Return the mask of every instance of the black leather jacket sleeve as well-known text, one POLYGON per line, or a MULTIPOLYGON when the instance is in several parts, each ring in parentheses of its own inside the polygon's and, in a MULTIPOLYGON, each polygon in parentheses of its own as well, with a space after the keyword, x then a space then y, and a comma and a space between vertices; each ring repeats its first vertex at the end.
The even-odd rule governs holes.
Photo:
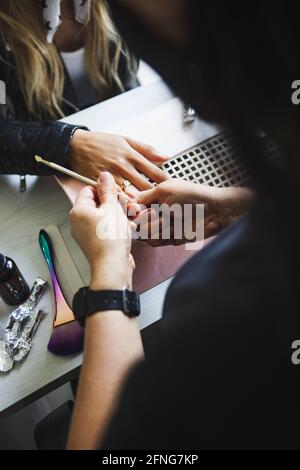
POLYGON ((36 163, 34 158, 36 154, 41 156, 45 159, 59 164, 64 166, 65 160, 72 137, 76 130, 84 127, 70 125, 63 122, 52 121, 30 122, 19 121, 8 119, 0 120, 0 174, 15 174, 48 175, 56 173, 49 168, 36 163))

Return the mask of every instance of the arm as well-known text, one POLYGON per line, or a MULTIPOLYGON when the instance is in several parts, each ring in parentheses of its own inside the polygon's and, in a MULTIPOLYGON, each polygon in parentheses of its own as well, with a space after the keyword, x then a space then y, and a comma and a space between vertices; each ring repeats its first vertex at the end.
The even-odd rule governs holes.
MULTIPOLYGON (((87 320, 85 339, 84 359, 80 376, 80 380, 69 437, 68 449, 96 449, 102 441, 108 425, 115 410, 118 396, 129 370, 143 355, 142 346, 138 326, 136 321, 125 317, 124 313, 111 311, 99 313, 87 320)), ((93 288, 102 289, 101 283, 93 288)))
POLYGON ((0 163, 0 174, 22 174, 45 175, 54 174, 51 170, 44 166, 37 164, 34 159, 35 154, 41 155, 44 159, 66 166, 80 174, 96 180, 100 171, 107 170, 111 171, 120 185, 122 178, 128 179, 140 189, 147 189, 153 186, 140 173, 146 174, 156 182, 162 182, 166 177, 165 173, 157 167, 156 163, 165 162, 167 158, 148 146, 137 142, 131 139, 111 134, 90 132, 81 126, 74 126, 58 121, 27 122, 5 119, 0 122, 0 146, 1 150, 0 163))
MULTIPOLYGON (((121 311, 110 311, 99 313, 88 318, 86 322, 84 357, 80 380, 71 427, 68 446, 69 449, 93 449, 99 446, 115 408, 120 390, 128 372, 135 363, 143 358, 143 350, 138 325, 135 319, 129 319, 121 311)), ((71 219, 74 236, 84 252, 91 265, 91 289, 95 290, 108 289, 122 289, 126 285, 131 285, 133 266, 133 261, 130 254, 131 242, 130 237, 112 240, 100 240, 97 236, 102 224, 111 223, 115 220, 111 211, 117 210, 118 220, 122 220, 128 233, 127 220, 117 200, 115 183, 111 175, 104 173, 101 177, 99 200, 108 210, 107 217, 99 215, 95 200, 95 196, 91 188, 85 188, 81 193, 71 213, 71 219)))
POLYGON ((151 190, 142 192, 137 195, 138 202, 147 206, 157 203, 172 205, 176 203, 181 204, 206 204, 209 213, 215 213, 222 212, 225 210, 233 210, 237 212, 242 212, 248 209, 254 200, 255 194, 251 189, 244 187, 236 187, 222 188, 193 183, 178 179, 169 179, 151 190))
POLYGON ((1 150, 0 163, 0 174, 23 174, 46 175, 51 174, 51 170, 46 167, 37 164, 34 159, 34 154, 40 154, 44 158, 64 166, 70 143, 74 133, 79 127, 60 122, 47 121, 37 122, 28 122, 5 119, 0 122, 0 146, 1 150))
MULTIPOLYGON (((145 234, 149 233, 158 235, 146 241, 151 245, 156 246, 163 244, 181 244, 186 242, 185 238, 179 239, 173 239, 171 234, 170 239, 166 240, 162 237, 162 222, 161 217, 157 217, 155 210, 150 210, 152 205, 160 204, 169 206, 178 205, 182 206, 189 205, 193 206, 198 205, 204 205, 204 234, 205 238, 215 235, 219 231, 229 225, 249 209, 255 198, 255 192, 248 188, 244 187, 239 187, 221 188, 198 184, 193 183, 178 179, 169 179, 156 187, 146 191, 136 194, 127 192, 132 196, 136 197, 138 203, 145 207, 145 210, 141 212, 135 222, 141 227, 141 233, 145 234), (151 232, 148 225, 151 224, 151 232)), ((197 222, 194 214, 193 219, 193 223, 197 222)))

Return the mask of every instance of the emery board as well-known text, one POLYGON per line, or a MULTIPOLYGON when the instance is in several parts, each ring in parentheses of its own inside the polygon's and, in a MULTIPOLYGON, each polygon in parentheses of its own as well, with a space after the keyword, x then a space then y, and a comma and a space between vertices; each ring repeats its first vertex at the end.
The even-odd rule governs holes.
POLYGON ((85 285, 83 280, 75 264, 68 248, 58 227, 54 225, 50 225, 45 229, 51 239, 53 248, 53 257, 55 265, 55 268, 59 283, 65 298, 69 306, 72 307, 72 300, 74 295, 77 291, 79 289, 85 285))

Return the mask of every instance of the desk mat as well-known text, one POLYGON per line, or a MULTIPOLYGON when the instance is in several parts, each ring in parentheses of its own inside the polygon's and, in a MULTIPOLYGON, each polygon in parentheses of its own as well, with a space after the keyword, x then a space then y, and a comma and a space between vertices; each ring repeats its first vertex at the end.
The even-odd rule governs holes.
MULTIPOLYGON (((142 293, 160 283, 168 279, 174 275, 178 269, 194 252, 185 250, 184 246, 180 247, 166 247, 152 248, 138 242, 133 242, 133 255, 136 262, 136 267, 133 278, 133 289, 139 293, 142 293)), ((72 299, 77 290, 85 285, 83 278, 80 273, 80 267, 76 266, 71 253, 58 227, 53 225, 44 228, 52 240, 54 255, 54 259, 57 275, 66 300, 70 307, 72 306, 72 299)), ((83 270, 86 271, 86 266, 83 270)))

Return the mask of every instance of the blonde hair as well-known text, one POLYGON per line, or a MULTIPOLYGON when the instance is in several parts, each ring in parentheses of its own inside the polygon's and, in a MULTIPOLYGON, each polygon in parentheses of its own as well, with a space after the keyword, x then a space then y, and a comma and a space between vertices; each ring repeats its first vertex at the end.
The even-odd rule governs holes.
MULTIPOLYGON (((41 0, 16 0, 12 1, 0 0, 0 28, 4 41, 12 53, 16 62, 19 83, 26 101, 29 113, 37 119, 46 118, 56 119, 65 116, 62 110, 64 83, 64 69, 55 45, 47 43, 46 34, 43 22, 41 0)), ((122 53, 126 54, 126 59, 130 60, 127 52, 122 50, 122 42, 110 18, 107 2, 103 0, 90 0, 88 17, 83 27, 85 46, 85 57, 88 74, 99 99, 109 96, 115 91, 122 92, 123 87, 118 74, 118 64, 122 53)))

